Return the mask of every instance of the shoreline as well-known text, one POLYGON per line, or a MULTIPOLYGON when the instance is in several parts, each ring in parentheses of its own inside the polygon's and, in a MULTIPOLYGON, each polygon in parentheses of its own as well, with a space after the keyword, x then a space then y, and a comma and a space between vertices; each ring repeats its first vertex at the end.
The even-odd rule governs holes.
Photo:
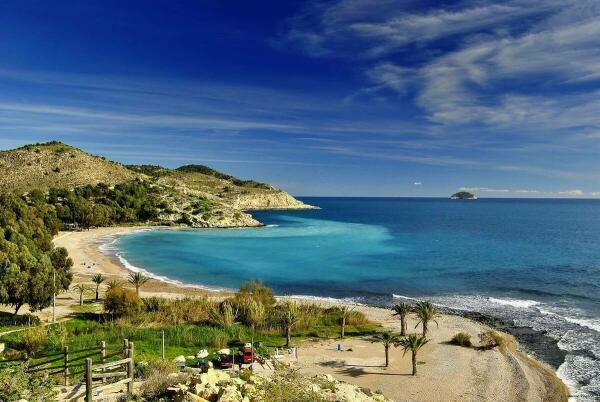
MULTIPOLYGON (((105 238, 112 238, 142 230, 153 230, 160 229, 175 230, 175 228, 165 227, 134 226, 130 227, 117 227, 99 228, 83 232, 62 232, 53 240, 56 246, 65 247, 74 261, 74 282, 89 281, 93 274, 102 273, 110 280, 115 279, 126 282, 131 269, 115 254, 112 258, 100 249, 105 238)), ((532 383, 527 388, 530 393, 532 387, 537 389, 536 393, 543 393, 545 389, 551 389, 556 393, 564 392, 566 385, 558 376, 555 370, 543 361, 539 361, 520 350, 517 342, 513 340, 514 350, 505 353, 508 364, 505 370, 513 370, 512 376, 523 375, 523 380, 532 383)), ((222 298, 231 295, 230 290, 189 285, 161 277, 156 277, 142 288, 142 297, 154 296, 172 298, 207 296, 213 298, 222 298)), ((449 326, 457 328, 469 327, 472 331, 492 328, 507 332, 522 342, 527 347, 527 343, 519 335, 511 332, 505 322, 502 327, 495 325, 499 320, 483 314, 442 307, 442 320, 447 321, 449 326)), ((391 324, 389 317, 385 319, 385 314, 391 315, 389 309, 353 303, 356 309, 364 311, 369 317, 387 326, 391 324)), ((348 304, 348 302, 340 299, 322 297, 300 296, 285 296, 305 302, 313 302, 326 305, 348 304)), ((333 373, 340 375, 346 382, 353 382, 355 377, 344 378, 344 373, 333 373)), ((535 337, 543 337, 541 333, 530 334, 535 337)), ((491 381, 487 376, 493 376, 488 372, 485 379, 491 381)), ((144 272, 149 272, 142 268, 134 267, 144 272)), ((325 342, 324 348, 332 346, 325 342)), ((477 357, 472 357, 473 361, 478 362, 477 357)), ((456 353, 453 349, 446 353, 456 353)), ((304 366, 303 370, 312 370, 304 366)), ((540 400, 546 400, 543 396, 540 400)), ((491 366, 488 370, 493 370, 491 366)))

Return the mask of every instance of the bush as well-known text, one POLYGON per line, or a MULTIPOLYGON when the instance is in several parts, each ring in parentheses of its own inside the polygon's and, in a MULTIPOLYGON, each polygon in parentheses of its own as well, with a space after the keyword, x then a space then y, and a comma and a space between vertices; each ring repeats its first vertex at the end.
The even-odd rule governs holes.
POLYGON ((505 340, 503 336, 497 332, 492 330, 488 330, 480 334, 479 335, 480 342, 482 347, 487 349, 491 349, 495 347, 501 346, 505 346, 505 340))
POLYGON ((159 399, 164 396, 168 388, 179 383, 187 383, 187 375, 183 374, 173 376, 169 375, 174 372, 172 365, 156 362, 151 365, 149 363, 145 376, 145 380, 141 386, 141 392, 144 399, 150 401, 159 399))
POLYGON ((133 289, 115 288, 106 292, 105 296, 104 305, 105 311, 106 311, 117 316, 126 316, 133 315, 140 312, 142 305, 142 301, 133 289))
POLYGON ((160 311, 161 307, 165 305, 166 304, 166 300, 162 298, 156 297, 148 297, 142 299, 143 304, 146 312, 156 312, 160 311))
POLYGON ((471 337, 469 334, 462 332, 455 334, 454 336, 451 340, 451 343, 459 346, 466 347, 470 347, 472 346, 471 337))
POLYGON ((320 402, 326 402, 328 399, 312 388, 311 383, 308 379, 297 372, 289 369, 282 371, 276 371, 271 380, 262 382, 256 386, 257 392, 258 400, 265 402, 303 402, 307 401, 320 402))
POLYGON ((0 370, 0 401, 7 402, 17 401, 23 399, 33 402, 42 402, 54 400, 56 394, 54 390, 55 383, 50 377, 28 374, 24 370, 25 366, 17 366, 17 368, 0 370))
POLYGON ((21 339, 21 345, 24 350, 31 355, 34 355, 41 350, 42 346, 47 340, 47 332, 45 326, 35 326, 37 327, 32 327, 25 330, 21 339))

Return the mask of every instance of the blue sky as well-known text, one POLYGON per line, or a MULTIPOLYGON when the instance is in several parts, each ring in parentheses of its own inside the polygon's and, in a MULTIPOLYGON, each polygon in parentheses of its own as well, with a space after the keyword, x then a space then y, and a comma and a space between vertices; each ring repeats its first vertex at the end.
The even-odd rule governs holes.
POLYGON ((27 143, 57 139, 124 163, 158 163, 170 167, 199 162, 238 176, 270 182, 298 195, 445 196, 463 187, 486 197, 600 197, 600 2, 594 0, 425 1, 362 0, 266 2, 256 1, 61 1, 6 0, 0 3, 0 148, 11 148, 27 143))

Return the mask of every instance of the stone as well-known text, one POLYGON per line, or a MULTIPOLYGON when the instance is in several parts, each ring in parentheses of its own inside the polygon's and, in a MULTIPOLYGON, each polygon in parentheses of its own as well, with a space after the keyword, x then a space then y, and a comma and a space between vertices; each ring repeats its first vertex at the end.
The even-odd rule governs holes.
POLYGON ((209 402, 208 400, 202 397, 189 392, 187 392, 184 397, 183 400, 186 402, 209 402))
POLYGON ((5 350, 5 343, 0 343, 0 353, 3 353, 5 350))
POLYGON ((218 402, 242 402, 243 398, 241 392, 234 386, 231 385, 221 388, 219 395, 218 402))
POLYGON ((174 364, 175 363, 185 363, 186 359, 185 356, 181 355, 178 356, 173 359, 174 364))

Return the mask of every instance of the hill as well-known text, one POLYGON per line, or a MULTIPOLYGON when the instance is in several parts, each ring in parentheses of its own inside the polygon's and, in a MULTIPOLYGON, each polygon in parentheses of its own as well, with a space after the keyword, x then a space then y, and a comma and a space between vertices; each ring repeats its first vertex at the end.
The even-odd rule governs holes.
POLYGON ((101 157, 91 155, 71 146, 58 142, 48 142, 50 143, 28 145, 12 150, 0 151, 0 190, 14 191, 23 193, 33 189, 46 190, 52 187, 72 188, 89 184, 105 183, 111 185, 142 177, 139 173, 134 172, 122 165, 108 161, 101 157))
POLYGON ((202 165, 187 165, 173 170, 155 165, 123 165, 85 152, 69 145, 58 142, 28 145, 16 149, 0 152, 0 191, 16 192, 20 195, 36 190, 44 192, 53 189, 71 190, 89 201, 114 206, 113 192, 122 195, 123 190, 132 191, 128 183, 135 182, 144 183, 144 191, 152 194, 156 206, 160 205, 157 218, 151 218, 158 224, 180 224, 198 227, 232 227, 261 225, 245 210, 258 209, 299 209, 312 208, 283 191, 266 184, 250 180, 243 180, 202 165), (110 192, 117 184, 119 189, 110 192))

